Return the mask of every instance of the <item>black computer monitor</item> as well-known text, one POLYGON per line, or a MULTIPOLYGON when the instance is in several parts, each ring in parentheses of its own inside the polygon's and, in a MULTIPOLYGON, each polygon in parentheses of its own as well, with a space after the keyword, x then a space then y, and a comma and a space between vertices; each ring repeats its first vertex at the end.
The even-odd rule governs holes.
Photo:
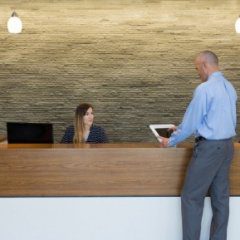
POLYGON ((48 123, 29 123, 11 122, 7 122, 7 133, 8 143, 53 143, 53 125, 48 123))

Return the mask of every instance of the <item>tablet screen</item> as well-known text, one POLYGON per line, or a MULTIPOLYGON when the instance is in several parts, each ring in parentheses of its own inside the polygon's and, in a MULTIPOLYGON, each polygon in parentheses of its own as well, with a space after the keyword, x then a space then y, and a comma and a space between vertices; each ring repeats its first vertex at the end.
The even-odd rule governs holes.
POLYGON ((149 126, 155 136, 158 140, 160 142, 162 142, 162 138, 161 140, 160 136, 162 137, 169 138, 171 135, 173 131, 173 130, 169 128, 173 128, 176 127, 172 124, 150 124, 149 126))
POLYGON ((166 128, 155 128, 155 129, 159 135, 160 136, 167 138, 169 138, 171 135, 173 131, 172 129, 166 128))

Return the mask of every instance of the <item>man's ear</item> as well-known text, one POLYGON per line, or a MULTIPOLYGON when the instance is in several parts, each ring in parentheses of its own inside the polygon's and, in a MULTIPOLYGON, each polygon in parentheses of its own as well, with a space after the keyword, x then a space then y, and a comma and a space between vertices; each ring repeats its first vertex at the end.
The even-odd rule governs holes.
POLYGON ((208 73, 207 68, 208 70, 207 65, 204 61, 202 64, 202 68, 205 74, 206 73, 207 74, 208 73))

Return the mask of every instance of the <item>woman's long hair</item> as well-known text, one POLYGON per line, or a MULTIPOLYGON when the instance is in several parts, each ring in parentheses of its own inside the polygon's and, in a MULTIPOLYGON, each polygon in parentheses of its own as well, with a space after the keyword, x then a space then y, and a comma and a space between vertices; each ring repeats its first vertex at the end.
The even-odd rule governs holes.
POLYGON ((91 108, 93 109, 92 105, 87 103, 83 103, 78 106, 75 111, 74 126, 74 132, 73 143, 81 143, 85 142, 84 136, 84 132, 85 128, 83 118, 89 108, 91 108))

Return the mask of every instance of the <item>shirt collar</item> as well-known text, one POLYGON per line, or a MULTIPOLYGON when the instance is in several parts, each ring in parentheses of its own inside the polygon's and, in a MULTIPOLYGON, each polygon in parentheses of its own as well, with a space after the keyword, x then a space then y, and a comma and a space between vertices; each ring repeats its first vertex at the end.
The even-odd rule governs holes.
POLYGON ((217 72, 214 72, 210 75, 209 76, 207 80, 208 81, 215 78, 216 77, 222 76, 222 73, 219 71, 215 71, 217 72))

